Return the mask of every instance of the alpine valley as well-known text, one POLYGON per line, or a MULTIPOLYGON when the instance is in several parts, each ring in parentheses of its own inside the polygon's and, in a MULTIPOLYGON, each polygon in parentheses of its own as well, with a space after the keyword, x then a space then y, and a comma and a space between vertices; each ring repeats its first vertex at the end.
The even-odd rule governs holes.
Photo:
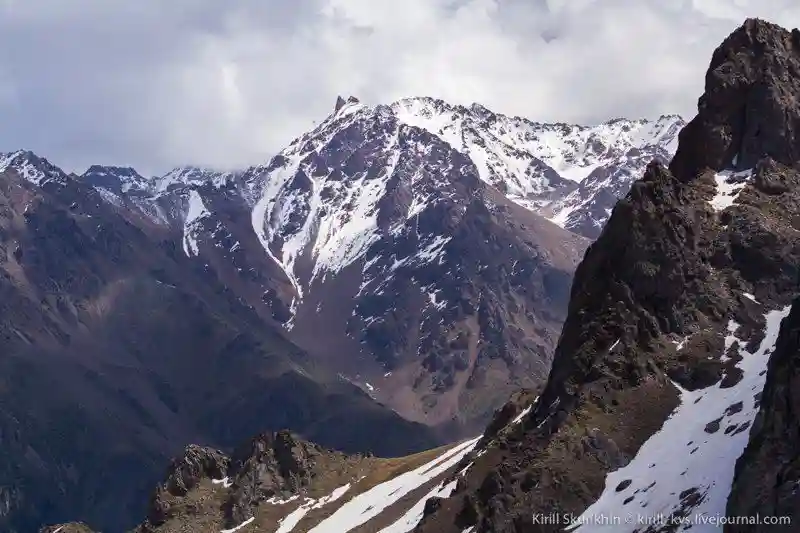
POLYGON ((374 107, 339 97, 330 115, 263 165, 227 173, 188 166, 151 179, 128 167, 93 166, 81 175, 68 173, 25 150, 0 155, 0 447, 0 529, 13 533, 89 533, 93 531, 151 533, 537 533, 561 531, 630 533, 796 531, 788 520, 799 520, 798 420, 800 229, 800 33, 750 18, 714 51, 694 120, 667 114, 652 120, 615 119, 596 126, 540 123, 421 96, 374 107), (759 523, 732 520, 758 516, 759 523))

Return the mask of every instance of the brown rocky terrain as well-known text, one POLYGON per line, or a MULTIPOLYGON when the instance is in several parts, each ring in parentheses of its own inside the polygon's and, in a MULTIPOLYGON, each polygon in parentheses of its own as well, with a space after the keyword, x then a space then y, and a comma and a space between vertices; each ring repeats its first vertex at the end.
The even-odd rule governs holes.
MULTIPOLYGON (((655 162, 617 205, 598 240, 591 246, 576 273, 568 313, 548 381, 536 405, 519 426, 483 454, 454 494, 426 516, 415 532, 494 533, 559 531, 566 523, 538 523, 533 517, 564 513, 578 517, 603 494, 607 501, 630 494, 615 510, 621 514, 629 502, 641 513, 661 513, 674 519, 690 517, 698 510, 723 510, 728 493, 716 488, 724 475, 721 470, 698 485, 684 485, 669 499, 657 487, 674 480, 657 478, 651 486, 635 488, 642 478, 607 486, 607 473, 638 465, 638 454, 648 457, 646 447, 685 398, 731 394, 742 383, 759 383, 749 359, 765 358, 771 352, 776 318, 782 316, 796 291, 800 258, 800 178, 798 152, 800 45, 797 34, 759 20, 748 20, 714 52, 696 117, 681 133, 678 151, 669 168, 655 162)), ((717 421, 712 411, 699 411, 710 420, 694 418, 704 442, 673 443, 672 453, 704 454, 711 439, 740 442, 751 421, 725 428, 726 440, 715 429, 725 417, 742 411, 742 404, 731 402, 717 421)), ((672 531, 676 526, 662 523, 629 530, 672 531)), ((742 397, 748 410, 755 401, 751 392, 742 397)), ((675 472, 676 480, 694 473, 675 472)), ((727 458, 727 469, 739 454, 727 458)))

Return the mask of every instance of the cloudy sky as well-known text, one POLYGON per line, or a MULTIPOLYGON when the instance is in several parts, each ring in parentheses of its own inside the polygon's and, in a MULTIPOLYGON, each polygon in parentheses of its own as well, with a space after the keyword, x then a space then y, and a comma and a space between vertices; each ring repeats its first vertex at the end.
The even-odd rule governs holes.
POLYGON ((0 0, 0 152, 28 147, 69 170, 80 171, 91 163, 130 164, 149 174, 185 163, 227 168, 262 162, 331 111, 337 94, 354 95, 371 104, 386 103, 405 96, 428 95, 459 103, 479 102, 494 110, 539 120, 593 123, 620 116, 645 117, 674 112, 691 115, 701 90, 704 71, 715 46, 748 16, 759 16, 788 27, 800 26, 800 3, 795 0, 167 0, 0 0))

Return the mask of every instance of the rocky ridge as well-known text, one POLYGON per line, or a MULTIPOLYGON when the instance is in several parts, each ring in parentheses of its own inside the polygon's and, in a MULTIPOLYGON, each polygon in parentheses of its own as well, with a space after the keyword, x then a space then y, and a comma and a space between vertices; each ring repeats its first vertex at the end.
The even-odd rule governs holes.
MULTIPOLYGON (((162 482, 153 493, 147 519, 135 529, 135 533, 159 533, 257 531, 336 533, 347 532, 399 533, 410 530, 422 515, 430 497, 444 497, 453 490, 460 473, 453 467, 471 452, 477 439, 405 457, 383 459, 368 455, 347 455, 329 450, 303 440, 286 431, 262 434, 250 440, 230 457, 215 449, 196 446, 187 447, 182 457, 173 460, 162 482)), ((79 523, 43 528, 41 533, 72 530, 84 532, 79 523)))

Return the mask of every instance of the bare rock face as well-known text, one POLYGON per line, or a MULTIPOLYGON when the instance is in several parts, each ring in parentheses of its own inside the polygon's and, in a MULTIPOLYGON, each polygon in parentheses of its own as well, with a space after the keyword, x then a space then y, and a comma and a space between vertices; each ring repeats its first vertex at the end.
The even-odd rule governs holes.
POLYGON ((800 159, 800 103, 796 97, 800 92, 800 40, 795 32, 791 33, 778 26, 756 19, 748 19, 743 26, 729 36, 714 52, 705 82, 705 93, 698 101, 698 114, 680 134, 680 149, 671 163, 671 171, 683 181, 693 179, 705 168, 720 169, 733 162, 740 169, 753 168, 760 159, 769 157, 782 164, 791 166, 800 159))
MULTIPOLYGON (((589 248, 575 275, 566 322, 557 346, 549 379, 534 408, 509 435, 474 462, 465 482, 422 521, 416 533, 456 533, 472 526, 474 533, 533 533, 563 531, 564 523, 535 523, 532 515, 581 514, 606 491, 606 474, 634 460, 644 443, 657 433, 680 403, 678 385, 685 391, 733 387, 743 376, 724 341, 733 322, 747 354, 755 353, 765 335, 765 310, 785 309, 796 290, 800 261, 800 173, 797 166, 800 158, 797 135, 800 59, 792 33, 760 20, 747 20, 714 53, 696 118, 681 132, 678 151, 669 169, 655 161, 615 209, 597 241, 589 248)), ((791 433, 789 385, 767 387, 779 408, 773 417, 762 417, 767 437, 764 452, 789 455, 788 449, 769 448, 782 432, 791 433)), ((777 505, 745 501, 748 494, 767 500, 790 493, 781 476, 780 488, 743 490, 736 501, 742 512, 777 505)), ((709 488, 702 486, 675 495, 674 513, 687 516, 707 498, 709 488)), ((757 465, 769 457, 754 451, 753 467, 739 466, 742 488, 751 479, 764 479, 760 487, 769 487, 775 471, 759 470, 757 465)), ((630 479, 611 489, 619 494, 630 488, 630 479)), ((734 403, 726 413, 742 408, 734 403)), ((783 371, 786 384, 792 371, 783 371)))
POLYGON ((275 434, 267 434, 261 435, 252 440, 235 454, 231 466, 231 477, 233 481, 233 488, 224 506, 226 519, 231 527, 241 523, 252 516, 252 508, 272 497, 286 497, 300 492, 312 482, 314 461, 323 453, 316 445, 300 440, 287 431, 282 431, 275 434))
POLYGON ((765 387, 761 396, 760 409, 751 433, 748 447, 737 463, 736 477, 728 503, 728 517, 756 516, 789 518, 791 523, 765 525, 737 524, 727 526, 725 532, 754 533, 774 531, 795 531, 800 520, 800 495, 797 490, 800 480, 800 403, 798 397, 800 393, 800 300, 795 300, 789 315, 781 324, 781 330, 775 351, 771 358, 765 387))
MULTIPOLYGON (((790 33, 774 25, 752 20, 730 37, 727 49, 724 44, 715 54, 720 75, 728 87, 746 80, 750 82, 746 108, 738 128, 728 127, 730 139, 741 143, 741 165, 747 165, 758 152, 766 153, 772 158, 763 165, 764 178, 760 180, 761 187, 773 194, 783 194, 790 186, 792 172, 785 167, 797 168, 800 157, 800 78, 800 32, 795 29, 790 33), (756 57, 752 53, 739 69, 730 69, 732 55, 730 50, 734 43, 751 43, 750 48, 764 51, 756 57), (753 73, 748 78, 741 73, 753 73)), ((774 525, 728 525, 725 530, 733 532, 794 531, 799 520, 797 487, 800 482, 799 426, 797 393, 800 389, 800 382, 797 378, 800 348, 800 304, 796 300, 790 314, 782 323, 780 336, 770 362, 766 385, 760 399, 760 407, 746 451, 737 463, 736 477, 727 508, 729 517, 756 516, 789 517, 792 524, 774 525)), ((721 97, 718 104, 721 109, 724 104, 721 97)))

